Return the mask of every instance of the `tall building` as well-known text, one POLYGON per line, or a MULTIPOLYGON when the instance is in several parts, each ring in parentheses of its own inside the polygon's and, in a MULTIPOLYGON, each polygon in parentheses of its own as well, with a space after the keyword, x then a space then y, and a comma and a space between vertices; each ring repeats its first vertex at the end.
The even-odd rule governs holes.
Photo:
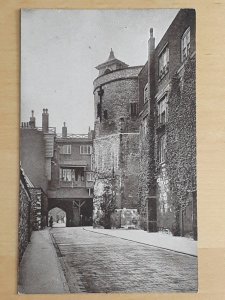
POLYGON ((62 134, 57 134, 55 127, 49 127, 49 117, 48 110, 44 108, 42 116, 42 127, 37 127, 35 123, 35 119, 33 111, 29 122, 22 122, 21 127, 20 156, 21 166, 32 184, 32 188, 29 189, 32 199, 33 229, 38 230, 45 227, 48 223, 48 214, 51 209, 57 207, 65 211, 66 215, 66 222, 67 226, 92 225, 93 195, 93 183, 92 160, 92 132, 90 129, 88 134, 68 134, 66 125, 62 126, 62 134))
POLYGON ((92 225, 93 197, 93 183, 92 160, 92 133, 89 129, 89 134, 71 134, 67 133, 67 128, 65 122, 62 128, 62 133, 56 135, 55 140, 54 156, 52 160, 52 179, 49 186, 48 193, 48 209, 50 210, 56 207, 63 209, 66 212, 67 226, 92 225))
POLYGON ((196 114, 195 73, 195 11, 190 9, 181 9, 159 43, 156 48, 152 28, 150 32, 148 62, 139 74, 140 97, 139 101, 140 113, 140 159, 141 164, 139 182, 139 201, 142 227, 150 231, 167 230, 176 235, 191 235, 196 238, 197 228, 196 217, 196 114))

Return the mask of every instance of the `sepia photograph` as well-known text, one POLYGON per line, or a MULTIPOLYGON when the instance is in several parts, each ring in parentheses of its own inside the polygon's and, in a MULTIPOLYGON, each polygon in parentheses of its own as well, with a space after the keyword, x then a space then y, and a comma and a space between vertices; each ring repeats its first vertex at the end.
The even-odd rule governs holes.
POLYGON ((20 165, 18 239, 18 294, 114 293, 194 293, 198 292, 197 215, 196 137, 196 18, 195 9, 91 9, 87 10, 63 9, 21 9, 20 145, 20 165))

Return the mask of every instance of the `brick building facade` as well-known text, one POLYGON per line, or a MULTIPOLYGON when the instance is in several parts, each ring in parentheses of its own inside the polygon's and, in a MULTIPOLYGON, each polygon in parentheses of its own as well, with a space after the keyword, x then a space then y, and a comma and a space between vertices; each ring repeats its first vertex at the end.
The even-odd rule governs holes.
POLYGON ((140 88, 145 92, 140 99, 141 136, 140 141, 140 151, 145 152, 141 156, 141 165, 148 164, 149 173, 145 178, 144 172, 140 172, 139 193, 141 221, 141 226, 151 231, 160 230, 167 230, 176 235, 190 235, 196 238, 196 122, 195 108, 196 104, 195 87, 195 10, 185 9, 179 12, 156 48, 154 44, 153 30, 150 30, 148 66, 148 76, 146 72, 146 66, 139 75, 140 88), (150 88, 147 92, 146 85, 150 88), (149 143, 149 149, 145 145, 149 143))

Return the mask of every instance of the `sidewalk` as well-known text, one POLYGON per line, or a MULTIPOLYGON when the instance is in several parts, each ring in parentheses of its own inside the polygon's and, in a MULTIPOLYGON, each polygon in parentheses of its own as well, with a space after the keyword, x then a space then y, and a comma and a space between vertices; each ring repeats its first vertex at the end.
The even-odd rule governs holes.
POLYGON ((21 261, 19 273, 19 278, 18 293, 23 294, 42 294, 65 293, 70 293, 62 270, 54 248, 49 232, 49 228, 41 231, 34 231, 32 234, 31 243, 29 243, 21 261))
POLYGON ((122 229, 94 229, 91 227, 86 227, 82 229, 94 232, 99 234, 103 234, 132 241, 143 244, 161 248, 177 252, 194 256, 197 256, 197 241, 188 238, 182 237, 177 237, 164 233, 157 232, 155 233, 150 233, 142 230, 138 230, 132 229, 134 230, 122 229))

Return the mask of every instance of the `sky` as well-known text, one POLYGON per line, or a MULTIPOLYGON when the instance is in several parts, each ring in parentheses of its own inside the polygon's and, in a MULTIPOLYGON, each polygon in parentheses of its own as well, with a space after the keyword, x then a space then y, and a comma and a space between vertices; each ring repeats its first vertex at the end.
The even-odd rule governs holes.
POLYGON ((178 12, 178 9, 115 10, 67 10, 45 9, 27 9, 21 11, 21 122, 28 122, 33 109, 36 119, 36 126, 41 126, 41 117, 43 108, 47 108, 49 112, 49 126, 55 127, 60 134, 63 122, 67 123, 68 133, 87 133, 89 125, 93 130, 94 124, 94 110, 93 81, 98 76, 98 72, 95 68, 97 65, 106 61, 112 48, 116 57, 131 66, 144 65, 147 61, 149 29, 153 28, 157 45, 178 12))

